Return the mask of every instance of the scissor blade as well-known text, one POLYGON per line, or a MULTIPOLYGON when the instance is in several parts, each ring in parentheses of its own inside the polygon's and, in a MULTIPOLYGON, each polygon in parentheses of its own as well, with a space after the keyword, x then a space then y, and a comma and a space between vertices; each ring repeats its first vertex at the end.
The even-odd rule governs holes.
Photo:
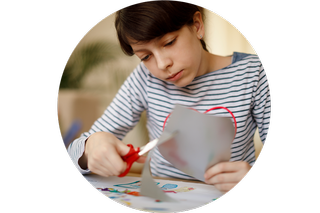
POLYGON ((160 143, 162 143, 169 140, 174 137, 177 133, 178 132, 174 132, 174 133, 165 134, 163 133, 161 137, 153 140, 149 142, 144 146, 140 148, 142 150, 137 154, 141 156, 142 155, 146 153, 156 146, 158 144, 159 140, 160 139, 161 139, 160 143))
POLYGON ((157 142, 158 142, 158 138, 156 139, 155 139, 149 142, 143 147, 141 149, 143 150, 139 152, 138 155, 140 155, 140 156, 146 153, 156 146, 157 142))

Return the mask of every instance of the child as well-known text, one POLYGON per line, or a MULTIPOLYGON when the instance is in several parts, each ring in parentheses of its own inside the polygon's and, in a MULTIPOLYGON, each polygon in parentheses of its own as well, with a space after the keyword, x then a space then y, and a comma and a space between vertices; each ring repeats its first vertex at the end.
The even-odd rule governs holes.
MULTIPOLYGON (((186 3, 174 1, 152 1, 134 5, 123 9, 116 13, 115 25, 122 50, 129 55, 136 55, 142 61, 124 83, 113 101, 100 118, 96 121, 88 132, 84 133, 69 146, 68 151, 75 164, 83 174, 91 172, 104 176, 115 176, 120 174, 127 168, 121 157, 127 154, 129 147, 121 141, 128 132, 138 123, 141 114, 145 109, 147 113, 147 125, 150 141, 161 136, 163 123, 168 114, 172 112, 174 105, 178 104, 195 109, 202 113, 215 106, 223 106, 232 111, 236 118, 237 124, 237 133, 232 145, 230 162, 219 163, 208 169, 205 174, 206 183, 214 185, 223 192, 228 191, 240 181, 250 169, 255 161, 255 150, 253 140, 253 136, 258 126, 262 142, 264 142, 268 131, 270 112, 270 98, 267 80, 263 67, 258 57, 254 55, 235 52, 232 56, 223 57, 209 53, 203 40, 204 30, 202 11, 199 7, 186 3)), ((151 171, 154 176, 194 179, 175 168, 163 158, 157 149, 152 152, 151 171)), ((223 110, 214 110, 207 114, 222 115, 227 112, 223 110)), ((146 160, 144 156, 137 161, 142 163, 146 160)))

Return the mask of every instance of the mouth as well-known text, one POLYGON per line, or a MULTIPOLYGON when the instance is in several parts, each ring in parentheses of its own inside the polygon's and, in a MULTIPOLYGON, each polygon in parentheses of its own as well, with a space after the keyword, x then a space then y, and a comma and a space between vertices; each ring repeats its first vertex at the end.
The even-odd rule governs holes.
POLYGON ((167 78, 168 81, 176 81, 180 79, 183 72, 183 70, 180 71, 172 76, 167 78))

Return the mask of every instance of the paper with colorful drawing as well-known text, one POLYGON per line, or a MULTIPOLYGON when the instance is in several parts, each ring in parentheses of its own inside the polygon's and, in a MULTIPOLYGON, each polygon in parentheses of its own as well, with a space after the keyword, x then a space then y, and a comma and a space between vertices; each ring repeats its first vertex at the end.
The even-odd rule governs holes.
POLYGON ((219 198, 223 194, 213 186, 199 183, 154 179, 156 186, 168 196, 177 202, 166 202, 140 195, 141 179, 140 177, 129 177, 127 176, 122 178, 116 177, 103 177, 93 174, 84 176, 96 189, 111 199, 120 203, 136 209, 154 212, 174 212, 192 209, 209 203, 219 198))

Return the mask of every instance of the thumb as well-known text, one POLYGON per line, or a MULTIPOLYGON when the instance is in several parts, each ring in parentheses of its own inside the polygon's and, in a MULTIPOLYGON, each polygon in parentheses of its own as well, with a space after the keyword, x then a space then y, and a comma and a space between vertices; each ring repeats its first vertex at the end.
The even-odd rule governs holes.
POLYGON ((130 151, 130 147, 128 146, 124 143, 120 141, 117 143, 117 152, 118 152, 120 156, 125 156, 130 151))

